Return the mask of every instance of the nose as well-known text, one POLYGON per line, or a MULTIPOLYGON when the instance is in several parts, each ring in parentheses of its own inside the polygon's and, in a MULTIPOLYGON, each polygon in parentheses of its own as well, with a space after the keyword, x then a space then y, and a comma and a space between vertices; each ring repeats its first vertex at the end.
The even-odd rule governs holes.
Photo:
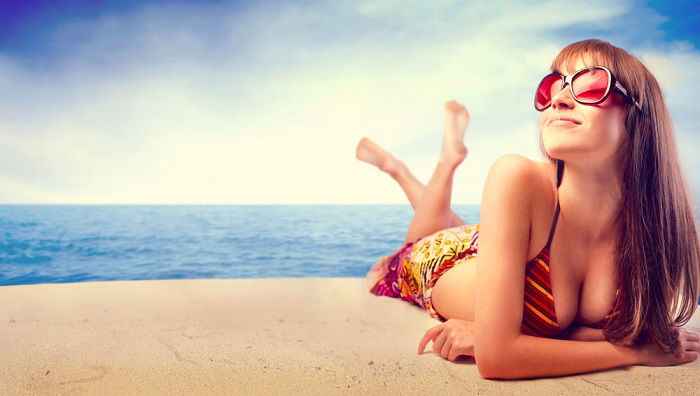
POLYGON ((567 82, 564 87, 552 97, 552 105, 551 105, 553 109, 566 108, 572 108, 575 102, 571 94, 571 88, 567 82))

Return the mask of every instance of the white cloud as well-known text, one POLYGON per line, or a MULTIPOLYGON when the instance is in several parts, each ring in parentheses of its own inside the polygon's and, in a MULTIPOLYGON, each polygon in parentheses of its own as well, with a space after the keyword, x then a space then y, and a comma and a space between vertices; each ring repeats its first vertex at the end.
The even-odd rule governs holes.
MULTIPOLYGON (((265 5, 239 13, 227 13, 223 6, 149 6, 132 15, 106 16, 98 20, 63 27, 57 34, 55 44, 63 54, 48 72, 25 68, 19 60, 0 57, 0 89, 14 94, 0 100, 0 177, 7 187, 0 194, 1 202, 102 203, 402 203, 406 200, 391 178, 354 159, 355 144, 363 136, 369 136, 404 160, 420 179, 427 182, 440 147, 443 102, 454 98, 468 105, 473 120, 466 138, 471 154, 455 178, 454 202, 478 204, 486 172, 495 158, 511 151, 539 160, 536 136, 537 114, 530 108, 534 86, 561 46, 547 30, 591 22, 602 24, 626 11, 627 7, 598 7, 587 4, 569 12, 551 15, 551 10, 565 7, 560 2, 528 5, 512 1, 506 14, 494 10, 491 2, 464 3, 455 2, 439 7, 418 2, 412 8, 401 3, 351 2, 344 4, 287 5, 274 8, 265 5), (75 37, 91 38, 76 42, 75 37)), ((662 70, 675 70, 676 62, 694 54, 686 47, 668 53, 648 52, 648 58, 662 70)), ((669 91, 669 103, 679 103, 686 89, 669 91)))

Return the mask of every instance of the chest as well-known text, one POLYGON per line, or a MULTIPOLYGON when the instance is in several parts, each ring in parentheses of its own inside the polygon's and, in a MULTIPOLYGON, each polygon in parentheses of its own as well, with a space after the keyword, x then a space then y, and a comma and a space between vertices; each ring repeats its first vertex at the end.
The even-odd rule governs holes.
POLYGON ((615 264, 614 249, 602 246, 578 246, 563 239, 558 243, 553 243, 550 252, 550 280, 556 313, 560 328, 566 328, 572 325, 592 326, 609 313, 614 302, 617 285, 617 272, 615 264))

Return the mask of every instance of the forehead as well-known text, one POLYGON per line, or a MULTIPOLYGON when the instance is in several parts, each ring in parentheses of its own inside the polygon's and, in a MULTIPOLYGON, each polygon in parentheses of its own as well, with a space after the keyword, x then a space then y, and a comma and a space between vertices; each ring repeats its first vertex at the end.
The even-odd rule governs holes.
POLYGON ((595 56, 587 52, 582 54, 572 54, 564 59, 560 59, 558 63, 551 69, 554 71, 564 75, 569 75, 579 70, 593 66, 600 65, 595 56))

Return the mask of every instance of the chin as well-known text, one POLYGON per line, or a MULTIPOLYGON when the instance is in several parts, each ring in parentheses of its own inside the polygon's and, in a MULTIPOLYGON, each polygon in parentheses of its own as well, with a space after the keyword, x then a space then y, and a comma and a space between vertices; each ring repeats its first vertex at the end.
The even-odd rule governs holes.
POLYGON ((572 148, 559 144, 552 144, 548 145, 545 141, 544 145, 545 151, 550 157, 563 160, 566 160, 566 157, 568 157, 568 154, 572 152, 572 148))
POLYGON ((549 155, 555 158, 563 158, 560 156, 576 151, 581 151, 586 146, 588 146, 587 142, 581 140, 581 137, 574 134, 565 133, 568 131, 553 130, 544 130, 542 133, 542 143, 545 150, 549 155))

